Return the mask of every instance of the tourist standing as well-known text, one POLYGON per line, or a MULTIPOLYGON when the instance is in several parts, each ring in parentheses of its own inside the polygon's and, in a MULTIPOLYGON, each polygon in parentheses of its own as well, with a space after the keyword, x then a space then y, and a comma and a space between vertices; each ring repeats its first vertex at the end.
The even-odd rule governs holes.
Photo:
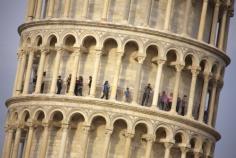
POLYGON ((152 93, 152 89, 150 84, 149 84, 145 87, 143 95, 142 104, 141 103, 142 107, 144 104, 147 105, 149 100, 150 94, 152 93))
POLYGON ((108 98, 109 94, 110 88, 108 81, 105 81, 104 85, 103 86, 103 94, 101 98, 102 100, 105 96, 105 98, 107 101, 109 97, 108 98))

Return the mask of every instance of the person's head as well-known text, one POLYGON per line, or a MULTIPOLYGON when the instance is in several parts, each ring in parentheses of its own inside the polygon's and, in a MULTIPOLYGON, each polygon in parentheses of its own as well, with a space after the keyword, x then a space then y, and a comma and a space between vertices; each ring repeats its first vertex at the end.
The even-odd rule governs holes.
POLYGON ((108 80, 107 82, 106 80, 104 84, 108 84, 108 80))
POLYGON ((43 76, 46 76, 46 72, 43 72, 43 76))
POLYGON ((61 76, 58 76, 58 79, 61 79, 61 76))
POLYGON ((152 85, 149 83, 148 86, 149 87, 152 85))
POLYGON ((83 77, 81 76, 79 76, 79 80, 83 80, 83 77))
POLYGON ((71 75, 73 74, 69 74, 69 77, 73 76, 71 75))
POLYGON ((127 86, 126 90, 129 91, 129 88, 127 86))
POLYGON ((163 90, 162 95, 165 95, 167 93, 164 91, 163 90))
POLYGON ((89 76, 89 80, 92 80, 92 76, 89 76))
POLYGON ((170 93, 171 98, 173 95, 173 93, 170 93))
POLYGON ((185 95, 184 94, 183 99, 187 99, 187 95, 185 95))

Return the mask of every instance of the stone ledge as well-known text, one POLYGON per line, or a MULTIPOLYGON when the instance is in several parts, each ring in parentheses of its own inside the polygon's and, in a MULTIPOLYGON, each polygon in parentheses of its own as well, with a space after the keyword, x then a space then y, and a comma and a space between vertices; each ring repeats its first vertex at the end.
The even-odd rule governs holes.
POLYGON ((77 103, 86 104, 94 104, 99 106, 103 106, 103 107, 116 109, 119 108, 119 109, 132 111, 148 115, 155 117, 156 116, 164 118, 172 121, 176 121, 181 123, 195 128, 206 132, 214 136, 217 141, 221 138, 220 134, 213 128, 208 126, 207 125, 192 119, 187 118, 182 116, 176 115, 171 114, 167 112, 154 109, 147 107, 143 107, 138 105, 123 103, 125 102, 120 102, 108 100, 103 100, 94 98, 86 97, 69 96, 61 95, 50 95, 42 94, 36 95, 32 94, 34 95, 29 95, 14 97, 11 98, 6 101, 6 106, 9 108, 12 104, 26 102, 30 102, 34 101, 36 102, 40 101, 55 102, 72 103, 79 104, 77 103))

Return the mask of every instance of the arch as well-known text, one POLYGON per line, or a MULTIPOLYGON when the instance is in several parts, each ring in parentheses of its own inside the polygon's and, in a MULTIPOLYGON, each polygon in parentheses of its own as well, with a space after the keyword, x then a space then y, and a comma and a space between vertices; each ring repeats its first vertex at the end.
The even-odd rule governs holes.
POLYGON ((118 120, 122 120, 126 123, 127 127, 127 131, 130 131, 131 133, 132 127, 132 123, 130 119, 130 118, 124 116, 118 115, 117 115, 113 117, 111 123, 112 126, 114 126, 114 123, 118 120))
POLYGON ((59 118, 61 119, 59 120, 63 122, 65 120, 65 116, 66 116, 64 112, 60 109, 54 109, 56 110, 51 110, 53 111, 49 112, 48 119, 49 121, 53 120, 54 117, 57 112, 60 116, 61 115, 60 117, 62 116, 62 118, 59 118))
POLYGON ((80 111, 74 111, 70 113, 69 114, 66 120, 66 121, 68 124, 73 116, 78 114, 82 116, 83 117, 85 122, 88 122, 88 118, 86 114, 84 112, 80 111))
POLYGON ((185 131, 181 130, 177 130, 174 135, 175 143, 179 144, 177 143, 179 143, 187 145, 189 145, 189 137, 185 131))
POLYGON ((165 130, 166 134, 166 139, 169 141, 173 140, 173 132, 171 128, 163 124, 159 125, 155 128, 155 133, 161 128, 165 130))
POLYGON ((23 110, 24 111, 20 114, 20 118, 19 116, 20 122, 24 123, 22 122, 26 122, 31 118, 30 111, 27 109, 23 110))
POLYGON ((40 34, 36 35, 35 39, 33 41, 33 45, 36 46, 41 46, 43 43, 43 38, 41 37, 44 37, 40 34))
POLYGON ((100 112, 92 114, 89 118, 88 124, 91 125, 94 119, 98 117, 100 117, 104 118, 104 119, 106 122, 106 128, 109 129, 111 128, 111 122, 107 114, 103 113, 98 113, 100 112))
POLYGON ((210 67, 210 63, 209 62, 206 58, 202 58, 200 61, 199 67, 200 66, 202 72, 204 72, 209 71, 210 67))
MULTIPOLYGON (((160 42, 156 41, 149 41, 145 43, 144 46, 144 50, 147 50, 150 46, 156 46, 158 50, 158 51, 164 48, 163 47, 163 46, 160 42)), ((145 51, 145 52, 146 52, 147 51, 145 51)))
POLYGON ((62 42, 64 46, 67 46, 72 47, 78 42, 77 38, 74 34, 70 33, 66 33, 68 34, 64 35, 63 39, 62 37, 62 42))
POLYGON ((143 47, 143 43, 137 38, 138 39, 127 37, 122 41, 122 50, 125 51, 125 46, 126 48, 127 43, 132 42, 134 42, 138 47, 138 51, 143 51, 140 49, 145 47, 143 47))
POLYGON ((59 36, 55 33, 50 33, 49 35, 45 37, 46 41, 46 45, 49 46, 54 45, 55 47, 55 45, 60 43, 59 40, 59 36))
POLYGON ((180 49, 176 47, 170 46, 171 47, 167 47, 164 52, 163 57, 163 58, 167 60, 167 54, 171 51, 173 51, 176 55, 176 62, 180 62, 181 64, 182 60, 181 62, 182 57, 182 53, 181 49, 180 49))
POLYGON ((97 35, 93 34, 85 34, 81 35, 81 42, 80 40, 81 43, 79 44, 83 46, 85 41, 86 41, 87 38, 93 38, 94 39, 96 43, 96 47, 97 47, 101 46, 99 44, 99 39, 97 35))
POLYGON ((197 67, 195 66, 199 66, 199 58, 196 56, 198 55, 196 55, 192 52, 187 52, 184 56, 184 61, 186 65, 186 60, 188 60, 188 58, 192 60, 191 63, 192 61, 191 66, 197 67))
POLYGON ((10 117, 10 119, 13 123, 15 121, 16 123, 17 119, 18 121, 19 115, 17 111, 16 111, 12 112, 12 113, 10 117))
POLYGON ((120 39, 115 37, 115 35, 110 35, 106 34, 102 36, 100 42, 101 40, 100 44, 101 42, 101 46, 105 46, 103 45, 105 44, 107 40, 114 39, 112 40, 116 41, 117 46, 118 50, 121 50, 121 45, 122 47, 121 40, 120 39))
POLYGON ((211 69, 211 73, 215 76, 216 76, 219 70, 219 63, 218 62, 214 62, 211 69))
POLYGON ((147 130, 147 134, 153 134, 153 128, 151 122, 147 120, 141 119, 137 120, 136 120, 133 125, 132 129, 132 133, 135 133, 135 129, 137 125, 142 124, 146 126, 147 130))

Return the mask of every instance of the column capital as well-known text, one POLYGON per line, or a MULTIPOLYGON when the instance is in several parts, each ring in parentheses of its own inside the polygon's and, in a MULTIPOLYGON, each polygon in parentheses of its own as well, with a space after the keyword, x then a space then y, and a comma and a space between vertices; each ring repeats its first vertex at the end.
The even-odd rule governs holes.
POLYGON ((166 60, 162 59, 158 59, 157 62, 158 65, 162 65, 165 64, 166 60))
POLYGON ((84 125, 83 127, 83 131, 84 133, 88 133, 90 131, 91 127, 92 126, 87 125, 84 125))
POLYGON ((175 144, 172 142, 164 142, 164 145, 166 149, 168 149, 173 148, 171 147, 175 144))
POLYGON ((182 153, 187 153, 189 151, 189 147, 185 146, 180 146, 180 149, 182 153))
POLYGON ((113 129, 105 129, 105 135, 111 135, 113 133, 113 129))
POLYGON ((75 55, 80 55, 81 51, 82 53, 82 48, 80 47, 73 47, 73 53, 75 53, 75 55))
POLYGON ((144 60, 145 60, 145 56, 142 56, 140 55, 136 57, 136 59, 139 64, 143 64, 144 60))
POLYGON ((55 48, 57 52, 58 53, 62 54, 65 49, 66 48, 60 47, 56 46, 58 47, 55 48))
POLYGON ((50 50, 48 47, 45 46, 41 47, 40 51, 41 49, 41 53, 45 53, 45 54, 49 52, 50 50))
POLYGON ((192 67, 191 70, 191 72, 193 76, 197 76, 198 75, 200 71, 199 67, 192 67))
POLYGON ((134 134, 133 133, 125 132, 124 135, 126 138, 133 138, 134 136, 134 134))
POLYGON ((156 139, 155 135, 149 134, 148 134, 143 137, 146 141, 150 142, 154 142, 156 139))
POLYGON ((176 64, 175 67, 176 71, 179 72, 183 70, 184 66, 183 64, 176 64))
POLYGON ((69 124, 63 123, 61 126, 62 129, 65 130, 63 129, 68 129, 69 128, 69 124))
POLYGON ((210 1, 208 0, 203 0, 204 3, 208 3, 210 1))

